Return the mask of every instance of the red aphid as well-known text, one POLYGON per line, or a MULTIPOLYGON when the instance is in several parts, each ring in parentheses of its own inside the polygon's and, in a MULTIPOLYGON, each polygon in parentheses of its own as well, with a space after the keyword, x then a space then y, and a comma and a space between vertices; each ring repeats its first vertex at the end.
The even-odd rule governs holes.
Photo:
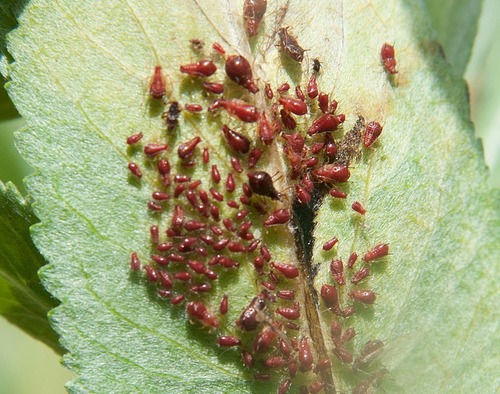
POLYGON ((319 179, 324 182, 345 182, 350 178, 350 172, 346 165, 331 164, 327 164, 311 172, 319 179))
POLYGON ((329 102, 329 98, 327 93, 321 92, 320 94, 319 92, 318 103, 321 111, 326 114, 328 112, 329 102))
POLYGON ((203 83, 203 88, 208 92, 210 92, 216 94, 222 94, 224 91, 224 85, 220 83, 204 82, 203 83))
POLYGON ((253 168, 258 162, 263 152, 260 148, 255 148, 251 150, 249 154, 248 165, 249 168, 253 168))
POLYGON ((127 142, 128 145, 132 145, 135 144, 141 140, 143 136, 143 133, 141 132, 136 134, 135 134, 128 137, 126 142, 127 142))
POLYGON ((148 201, 147 205, 148 209, 152 211, 156 211, 158 212, 163 210, 162 206, 157 203, 152 201, 148 201))
POLYGON ((351 292, 350 291, 349 296, 356 301, 366 304, 372 304, 374 303, 376 299, 376 295, 373 291, 369 290, 355 290, 351 292))
POLYGON ((274 330, 266 326, 257 336, 253 344, 253 348, 254 352, 266 353, 269 349, 272 342, 277 336, 274 330))
POLYGON ((334 158, 337 152, 337 145, 336 145, 334 140, 333 139, 329 139, 326 144, 325 149, 325 153, 328 157, 333 158, 334 158))
POLYGON ((157 225, 151 225, 150 228, 150 235, 152 243, 156 245, 159 241, 159 229, 157 225))
POLYGON ((365 129, 364 138, 363 142, 365 147, 370 147, 380 135, 382 131, 383 127, 381 126, 379 122, 372 121, 367 124, 365 129))
POLYGON ((277 90, 279 93, 283 93, 289 90, 290 89, 290 85, 288 83, 284 83, 278 87, 277 90))
POLYGON ((395 52, 394 48, 391 44, 384 43, 381 49, 381 56, 382 62, 386 71, 391 74, 393 74, 397 73, 397 70, 395 69, 396 65, 395 52))
POLYGON ((179 294, 174 296, 173 296, 170 301, 172 305, 176 305, 180 303, 185 300, 185 296, 183 294, 179 294))
POLYGON ((271 214, 264 222, 264 226, 267 227, 274 225, 277 225, 284 224, 288 223, 291 217, 290 210, 286 209, 278 209, 271 213, 271 214))
POLYGON ((295 90, 296 94, 296 96, 299 100, 304 101, 306 99, 304 94, 300 86, 296 86, 295 90))
POLYGON ((256 122, 259 116, 259 112, 255 106, 244 102, 239 100, 228 100, 218 99, 211 104, 208 109, 209 111, 213 111, 220 107, 224 108, 230 115, 235 116, 241 120, 245 122, 256 122))
POLYGON ((299 318, 300 318, 300 311, 298 308, 292 307, 284 307, 282 308, 278 308, 277 307, 276 312, 287 319, 291 320, 295 320, 299 318))
POLYGON ((234 150, 240 153, 245 154, 249 152, 250 146, 250 140, 242 134, 238 133, 231 129, 227 125, 223 125, 222 130, 227 141, 230 147, 234 150))
POLYGON ((155 262, 160 265, 168 265, 169 262, 167 257, 159 255, 153 254, 152 256, 151 254, 151 259, 155 262))
POLYGON ((172 249, 173 245, 173 243, 171 242, 165 242, 157 245, 156 249, 161 252, 164 252, 169 250, 172 249))
POLYGON ((270 356, 272 357, 268 357, 264 362, 265 367, 270 368, 279 368, 285 365, 287 362, 283 357, 279 356, 270 356))
POLYGON ((312 353, 310 347, 309 343, 306 337, 302 337, 300 340, 298 349, 298 353, 299 357, 298 356, 300 366, 300 370, 304 372, 310 370, 312 365, 314 361, 312 353))
POLYGON ((243 170, 240 160, 236 157, 231 157, 230 161, 233 168, 236 172, 241 173, 243 170))
POLYGON ((186 187, 186 185, 184 184, 178 184, 174 190, 174 197, 177 198, 185 191, 186 187))
POLYGON ((225 293, 224 295, 219 306, 219 310, 221 314, 222 315, 223 315, 227 314, 229 306, 228 301, 228 297, 225 293))
POLYGON ((246 26, 246 30, 249 36, 252 37, 256 35, 260 24, 266 11, 267 5, 267 0, 245 0, 243 8, 243 15, 245 22, 246 26))
POLYGON ((253 79, 252 70, 250 65, 248 61, 245 57, 238 55, 231 55, 226 58, 225 67, 226 73, 231 80, 240 85, 244 87, 252 93, 258 92, 259 90, 253 79))
POLYGON ((373 249, 367 251, 363 258, 363 261, 368 262, 387 256, 389 252, 389 245, 387 244, 379 244, 372 248, 373 249))
POLYGON ((352 353, 341 347, 337 347, 333 349, 333 353, 343 362, 348 364, 352 363, 353 359, 352 353))
POLYGON ((212 61, 208 60, 204 60, 194 63, 180 66, 180 71, 189 75, 194 76, 200 76, 205 77, 214 74, 217 69, 216 65, 212 61))
POLYGON ((347 196, 347 194, 337 189, 331 189, 329 193, 332 197, 337 198, 346 198, 347 196))
POLYGON ((311 201, 312 197, 309 191, 304 188, 301 184, 295 184, 295 195, 298 201, 302 204, 307 204, 311 201))
POLYGON ((357 253, 353 252, 349 257, 348 262, 348 268, 352 268, 357 260, 358 256, 357 253))
MULTIPOLYGON (((217 165, 212 165, 211 170, 211 175, 212 179, 215 183, 219 183, 221 179, 221 176, 218 169, 217 165)), ((211 191, 212 193, 212 188, 211 191)))
POLYGON ((336 282, 337 282, 340 286, 345 285, 345 277, 343 271, 343 262, 339 259, 333 259, 331 262, 330 267, 331 273, 336 282))
POLYGON ((270 145, 271 144, 275 137, 275 130, 271 125, 269 121, 265 112, 261 112, 259 116, 258 125, 257 129, 260 140, 261 139, 262 143, 266 145, 270 145))
POLYGON ((322 248, 324 251, 328 251, 332 249, 334 245, 338 242, 338 239, 335 237, 333 237, 333 238, 329 240, 324 243, 322 248))
POLYGON ((141 262, 136 252, 134 252, 131 254, 130 261, 130 266, 131 270, 135 271, 139 270, 141 266, 141 262))
POLYGON ((316 98, 318 95, 318 87, 317 83, 316 76, 312 75, 310 78, 310 79, 307 86, 307 93, 309 98, 312 99, 316 98))
POLYGON ((234 200, 229 200, 228 202, 227 200, 227 205, 232 208, 237 209, 241 206, 234 200))
POLYGON ((293 130, 296 128, 297 124, 295 120, 291 115, 290 112, 283 108, 283 109, 280 110, 280 117, 282 122, 286 129, 293 130))
POLYGON ((240 339, 236 338, 238 337, 230 336, 222 336, 217 339, 217 343, 221 346, 224 347, 228 347, 239 346, 241 343, 240 339))
POLYGON ((137 163, 131 162, 128 163, 128 168, 131 173, 138 178, 140 178, 142 177, 142 173, 137 163))
POLYGON ((328 113, 326 113, 319 118, 309 127, 308 132, 309 135, 312 135, 323 132, 336 130, 340 124, 342 124, 345 120, 345 114, 335 115, 328 113))
POLYGON ((188 182, 192 179, 189 176, 181 174, 178 174, 174 176, 174 182, 179 183, 183 183, 188 182))
POLYGON ((145 272, 146 272, 147 278, 150 282, 157 282, 158 280, 159 274, 158 276, 158 271, 154 269, 151 265, 145 265, 142 267, 145 272))
POLYGON ((219 322, 215 316, 204 304, 200 302, 193 301, 188 303, 186 307, 186 311, 190 318, 195 319, 205 326, 209 326, 217 328, 219 326, 219 322))
POLYGON ((356 285, 370 275, 370 269, 367 267, 363 267, 358 271, 356 272, 351 280, 352 283, 356 285))
POLYGON ((332 285, 324 284, 321 289, 321 296, 323 300, 327 307, 338 307, 338 293, 336 288, 332 285))
POLYGON ((276 294, 277 297, 288 300, 293 300, 295 297, 295 292, 292 290, 279 290, 276 294))
POLYGON ((144 153, 148 156, 153 156, 158 154, 168 149, 168 145, 164 144, 150 143, 151 144, 147 144, 144 148, 144 153))
POLYGON ((325 145, 325 142, 315 142, 311 147, 311 153, 316 155, 320 153, 323 149, 325 145))
POLYGON ((186 103, 188 104, 184 104, 184 109, 189 112, 194 113, 195 113, 199 112, 203 110, 203 108, 200 104, 190 103, 186 103))
POLYGON ((284 276, 287 278, 292 279, 298 277, 299 273, 299 271, 297 267, 291 264, 279 263, 274 262, 273 264, 272 262, 272 266, 284 276))
POLYGON ((247 351, 243 350, 242 353, 242 358, 244 363, 247 368, 252 368, 253 366, 253 356, 247 351))
POLYGON ((281 97, 280 96, 279 101, 283 106, 286 110, 296 115, 305 115, 307 112, 307 104, 303 101, 299 99, 295 99, 290 97, 281 97))
POLYGON ((169 273, 165 271, 160 271, 159 276, 160 282, 162 286, 168 289, 171 289, 173 286, 173 279, 170 273, 169 273))
POLYGON ((235 190, 235 182, 234 177, 232 173, 229 173, 226 179, 226 185, 225 183, 226 191, 231 193, 232 192, 235 190))
POLYGON ((223 56, 227 53, 226 52, 220 43, 215 42, 215 43, 212 44, 212 48, 221 55, 223 56))
POLYGON ((266 96, 269 100, 273 99, 274 95, 274 94, 271 87, 269 83, 266 83, 265 85, 265 89, 264 89, 266 96))
POLYGON ((351 327, 347 329, 342 336, 341 341, 342 344, 346 343, 350 341, 356 336, 356 332, 354 328, 351 327))
POLYGON ((331 367, 331 361, 328 359, 325 358, 318 361, 314 369, 314 372, 318 372, 329 368, 331 367))
POLYGON ((323 382, 313 382, 315 383, 311 383, 308 387, 308 393, 311 394, 316 394, 320 392, 325 386, 325 383, 323 382))
POLYGON ((366 213, 366 210, 359 201, 355 201, 354 203, 353 201, 352 208, 353 210, 363 215, 366 213))
POLYGON ((161 100, 165 96, 166 92, 166 84, 165 79, 162 72, 162 67, 158 64, 155 68, 153 76, 152 76, 149 88, 150 90, 150 98, 157 100, 161 100))
POLYGON ((269 261, 271 260, 271 256, 270 252, 267 247, 266 245, 262 244, 260 248, 260 253, 262 257, 263 257, 265 261, 269 261))
POLYGON ((191 157, 194 153, 196 147, 201 141, 201 137, 197 136, 192 139, 180 145, 177 152, 178 152, 178 156, 182 159, 187 159, 191 157))
POLYGON ((170 165, 168 161, 164 159, 160 159, 157 164, 158 170, 161 175, 166 175, 170 174, 170 169, 171 169, 170 165))
POLYGON ((278 394, 286 394, 288 391, 291 385, 291 380, 289 379, 285 379, 287 380, 283 380, 280 384, 277 391, 278 394))
POLYGON ((335 346, 339 345, 341 341, 342 330, 342 326, 338 321, 334 320, 333 320, 330 328, 330 332, 333 343, 334 341, 335 346))
POLYGON ((168 200, 170 197, 167 193, 158 191, 156 191, 152 193, 152 198, 158 201, 161 201, 168 200))

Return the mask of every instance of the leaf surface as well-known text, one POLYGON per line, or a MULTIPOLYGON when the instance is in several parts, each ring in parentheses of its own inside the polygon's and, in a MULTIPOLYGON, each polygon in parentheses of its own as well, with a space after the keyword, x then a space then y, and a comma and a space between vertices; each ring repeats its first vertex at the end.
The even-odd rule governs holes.
MULTIPOLYGON (((322 198, 314 216, 295 215, 297 222, 309 220, 316 241, 309 253, 307 237, 298 253, 293 229, 255 227, 254 231, 271 249, 273 259, 301 266, 300 280, 291 283, 303 307, 299 336, 313 336, 315 350, 325 349, 334 363, 327 389, 343 392, 361 383, 359 376, 332 356, 329 325, 333 315, 315 297, 324 283, 333 284, 328 265, 334 255, 346 261, 352 250, 362 254, 377 243, 389 243, 391 256, 373 265, 372 275, 362 286, 376 291, 377 304, 365 307, 356 303, 357 313, 341 323, 358 331, 349 348, 356 356, 369 339, 383 339, 387 350, 377 362, 389 370, 383 389, 413 392, 446 391, 492 391, 498 366, 490 350, 498 340, 497 327, 498 316, 493 300, 498 291, 494 279, 499 259, 499 195, 485 186, 486 171, 469 121, 465 84, 451 76, 430 31, 423 5, 407 2, 318 2, 313 10, 304 3, 290 1, 286 9, 271 2, 258 38, 249 42, 243 30, 240 3, 133 1, 111 3, 63 1, 52 3, 32 1, 21 18, 20 28, 10 35, 9 50, 15 61, 9 67, 11 97, 30 128, 18 137, 22 154, 39 172, 28 181, 40 222, 33 230, 34 241, 51 264, 43 271, 43 282, 62 303, 51 315, 69 353, 65 362, 80 375, 69 387, 73 391, 214 392, 261 392, 275 386, 256 381, 240 360, 239 352, 216 347, 214 338, 221 333, 235 334, 251 345, 252 333, 242 333, 233 323, 260 289, 250 256, 242 255, 238 273, 223 274, 210 296, 200 297, 215 311, 224 292, 230 295, 230 314, 222 318, 220 328, 211 332, 187 321, 184 311, 160 300, 141 274, 129 272, 129 257, 134 251, 145 260, 153 252, 149 239, 150 224, 157 223, 163 231, 170 223, 171 210, 159 215, 147 211, 146 205, 158 183, 153 162, 142 155, 142 149, 127 148, 125 138, 141 130, 146 142, 169 140, 169 156, 178 172, 186 171, 175 161, 178 145, 198 134, 224 175, 230 170, 230 153, 219 129, 227 114, 182 115, 176 133, 168 134, 161 118, 162 106, 154 106, 147 98, 148 82, 155 65, 161 64, 168 79, 169 101, 209 103, 198 82, 179 73, 179 66, 212 55, 210 44, 218 41, 230 52, 248 57, 261 90, 254 98, 259 109, 266 106, 262 85, 268 81, 274 88, 287 80, 292 86, 308 83, 313 58, 319 58, 323 68, 318 80, 322 88, 339 101, 339 110, 346 114, 345 131, 352 129, 359 116, 384 124, 383 136, 352 165, 346 202, 322 198), (301 67, 275 48, 277 26, 289 26, 307 52, 301 67), (380 64, 380 48, 384 42, 395 43, 398 74, 389 78, 380 64), (128 161, 137 161, 145 172, 139 182, 126 171, 128 161), (202 56, 191 49, 188 40, 199 37, 207 43, 202 56), (320 246, 334 235, 339 239, 338 247, 325 254, 320 246), (369 210, 363 218, 349 207, 357 199, 369 210)), ((291 201, 286 161, 279 138, 263 157, 260 168, 276 174, 275 186, 291 201)), ((190 175, 209 184, 209 167, 197 166, 190 175)), ((233 83, 226 82, 233 96, 249 97, 233 83)), ((303 133, 312 119, 307 117, 298 124, 303 133)), ((240 127, 257 141, 254 127, 240 127)), ((253 211, 250 216, 256 223, 263 220, 253 211)), ((342 303, 349 304, 346 292, 342 290, 342 303)), ((247 177, 235 175, 239 186, 247 177)), ((370 380, 378 371, 371 370, 366 375, 370 380)), ((217 79, 225 78, 219 69, 217 79)))

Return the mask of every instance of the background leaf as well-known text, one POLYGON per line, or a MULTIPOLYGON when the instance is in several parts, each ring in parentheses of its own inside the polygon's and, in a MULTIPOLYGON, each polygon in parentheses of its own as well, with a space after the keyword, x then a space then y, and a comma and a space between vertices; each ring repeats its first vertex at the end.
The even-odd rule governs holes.
MULTIPOLYGON (((8 68, 14 82, 9 90, 31 129, 19 138, 23 154, 40 172, 30 180, 30 190, 37 201, 36 212, 42 221, 34 233, 35 241, 51 264, 44 272, 44 280, 53 294, 64 302, 52 316, 71 355, 65 360, 81 376, 70 386, 75 390, 100 391, 134 389, 150 392, 203 390, 209 392, 263 390, 243 373, 237 355, 214 348, 210 337, 178 316, 183 314, 154 302, 140 282, 129 278, 127 263, 131 249, 147 255, 147 229, 152 221, 142 209, 152 189, 127 183, 124 138, 139 130, 154 136, 161 124, 158 114, 146 113, 143 92, 154 63, 164 64, 179 97, 192 98, 186 86, 179 90, 177 66, 189 60, 188 38, 201 37, 208 42, 227 40, 228 46, 248 52, 249 48, 239 41, 238 8, 217 10, 213 4, 185 4, 127 3, 116 6, 59 2, 54 8, 39 0, 24 13, 20 30, 11 36, 10 50, 16 62, 8 68), (97 364, 111 367, 96 370, 97 364), (177 23, 186 20, 193 21, 188 25, 177 23), (215 25, 222 37, 212 30, 215 25)), ((379 240, 391 243, 392 255, 387 266, 369 281, 380 296, 376 310, 354 317, 359 328, 356 349, 373 335, 384 338, 397 351, 385 357, 392 378, 385 385, 413 391, 472 389, 490 392, 498 365, 491 357, 488 345, 495 340, 496 317, 492 302, 496 287, 492 281, 498 260, 498 194, 487 189, 477 143, 472 140, 464 86, 448 74, 419 5, 396 2, 347 4, 318 3, 320 11, 307 9, 291 2, 284 24, 291 24, 312 57, 320 55, 325 70, 320 83, 335 87, 334 93, 352 125, 358 113, 385 121, 384 136, 377 150, 355 166, 349 193, 363 199, 370 212, 363 227, 347 209, 336 209, 326 202, 318 216, 317 240, 333 232, 340 237, 339 253, 343 258, 352 247, 361 250, 379 240), (383 41, 396 42, 400 73, 391 84, 380 69, 379 52, 383 41), (381 21, 377 28, 365 29, 367 21, 381 21), (325 54, 324 43, 329 43, 331 52, 325 54), (473 369, 480 359, 485 368, 473 369)), ((268 76, 274 86, 290 78, 295 84, 301 81, 300 72, 290 66, 276 69, 280 58, 263 32, 259 47, 272 46, 259 74, 268 76)), ((324 270, 320 270, 317 282, 326 281, 324 270)), ((244 277, 235 289, 245 289, 244 277)), ((265 26, 272 30, 271 18, 265 26)))
POLYGON ((426 0, 426 2, 433 27, 436 29, 439 41, 443 46, 448 61, 452 66, 457 75, 463 75, 467 66, 472 50, 472 46, 477 33, 479 16, 480 17, 483 1, 452 0, 438 1, 426 0))
POLYGON ((49 324, 46 314, 58 304, 45 290, 40 283, 37 272, 45 263, 30 239, 29 227, 37 221, 28 205, 11 182, 6 185, 0 182, 0 226, 2 230, 0 241, 0 313, 8 320, 21 328, 31 335, 47 344, 55 350, 62 353, 62 349, 58 342, 58 337, 49 324))

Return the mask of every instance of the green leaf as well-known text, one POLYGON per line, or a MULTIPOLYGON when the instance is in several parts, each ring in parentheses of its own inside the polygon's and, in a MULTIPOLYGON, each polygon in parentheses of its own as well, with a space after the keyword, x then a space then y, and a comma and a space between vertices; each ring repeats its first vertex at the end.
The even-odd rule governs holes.
MULTIPOLYGON (((209 188, 209 167, 200 165, 185 171, 176 158, 178 145, 199 134, 203 140, 199 148, 210 147, 212 165, 217 163, 224 177, 230 171, 229 152, 219 129, 224 121, 257 140, 254 127, 242 125, 222 112, 218 116, 181 114, 177 130, 168 134, 161 118, 162 107, 147 100, 147 87, 154 65, 161 64, 172 88, 170 100, 201 103, 205 108, 210 101, 201 90, 200 83, 179 73, 179 65, 212 55, 222 65, 209 46, 218 41, 231 53, 240 52, 249 59, 261 89, 255 100, 260 109, 267 105, 261 88, 267 81, 274 88, 284 82, 306 86, 314 57, 322 62, 319 86, 339 101, 339 110, 346 115, 345 132, 354 126, 359 116, 384 124, 383 134, 371 149, 363 149, 361 161, 352 161, 349 184, 337 186, 349 193, 346 201, 334 201, 329 195, 320 201, 315 218, 312 210, 295 210, 295 220, 306 233, 303 240, 289 227, 262 228, 262 219, 252 210, 253 231, 269 248, 275 261, 299 265, 300 277, 295 281, 281 278, 279 288, 293 288, 302 307, 299 336, 311 337, 315 353, 324 347, 334 366, 332 374, 322 373, 320 377, 343 393, 366 379, 375 386, 384 367, 389 371, 380 388, 394 392, 493 392, 498 364, 491 350, 498 341, 495 275, 499 259, 499 194, 486 186, 486 170, 469 119, 465 83, 451 75, 432 35, 425 9, 420 3, 384 2, 315 2, 315 6, 291 0, 286 10, 271 2, 258 38, 249 43, 241 25, 241 5, 206 2, 142 2, 137 0, 109 4, 63 1, 56 4, 41 0, 30 3, 21 19, 20 28, 10 35, 9 51, 16 62, 9 65, 10 93, 30 129, 19 135, 19 148, 38 173, 29 179, 29 189, 36 201, 35 212, 42 222, 33 228, 34 241, 50 263, 43 271, 43 282, 62 303, 51 316, 68 352, 65 363, 80 375, 69 387, 71 391, 216 392, 260 392, 275 390, 275 385, 254 380, 253 371, 243 367, 238 350, 218 348, 214 339, 222 334, 236 335, 250 349, 256 331, 244 333, 233 324, 260 289, 262 278, 255 274, 252 254, 238 258, 241 268, 221 273, 210 294, 198 296, 215 311, 224 292, 229 294, 230 312, 212 332, 188 321, 183 309, 157 298, 155 287, 148 284, 142 272, 129 272, 130 253, 136 251, 145 264, 154 250, 149 241, 149 226, 157 222, 163 232, 170 224, 171 210, 157 215, 145 209, 152 192, 160 186, 153 162, 143 156, 141 148, 126 147, 125 138, 140 131, 144 133, 144 143, 168 140, 173 172, 188 173, 209 188), (345 328, 354 327, 358 335, 346 346, 356 357, 369 339, 384 339, 387 351, 366 371, 357 372, 333 357, 329 324, 335 315, 314 297, 324 283, 333 284, 328 265, 334 255, 346 261, 351 251, 363 252, 379 243, 390 243, 391 256, 372 265, 372 276, 359 287, 375 289, 378 303, 364 308, 356 303, 357 313, 341 322, 345 328), (308 51, 301 67, 276 49, 276 23, 288 27, 308 51), (395 43, 398 74, 388 77, 379 61, 382 43, 395 43), (137 161, 145 174, 140 181, 132 179, 126 168, 129 161, 137 161), (307 223, 315 219, 315 244, 309 261, 307 223), (198 55, 188 43, 193 37, 205 40, 204 55, 198 55), (334 235, 340 240, 337 248, 329 252, 320 250, 323 243, 334 235), (363 219, 349 207, 357 199, 369 210, 363 219)), ((258 168, 277 175, 273 184, 285 195, 279 203, 260 197, 269 210, 289 204, 292 199, 281 136, 264 154, 258 168)), ((253 99, 231 82, 226 81, 230 96, 253 99)), ((299 130, 305 132, 311 119, 299 118, 299 130)), ((342 305, 350 305, 346 293, 342 292, 342 305)), ((302 373, 294 388, 308 380, 302 373)), ((247 177, 236 175, 238 187, 247 177)), ((213 80, 223 80, 221 69, 213 80)), ((221 206, 222 216, 231 211, 221 206)))
POLYGON ((440 1, 426 0, 427 5, 432 24, 438 35, 439 41, 442 45, 448 61, 452 66, 457 75, 463 75, 468 63, 478 28, 478 23, 481 11, 483 1, 451 0, 440 1))
POLYGON ((12 183, 4 184, 0 181, 0 226, 2 233, 0 240, 0 314, 29 334, 45 343, 56 351, 62 353, 57 334, 51 328, 46 314, 57 305, 57 301, 50 296, 40 283, 37 272, 45 263, 30 239, 29 227, 37 221, 27 201, 23 199, 12 183))

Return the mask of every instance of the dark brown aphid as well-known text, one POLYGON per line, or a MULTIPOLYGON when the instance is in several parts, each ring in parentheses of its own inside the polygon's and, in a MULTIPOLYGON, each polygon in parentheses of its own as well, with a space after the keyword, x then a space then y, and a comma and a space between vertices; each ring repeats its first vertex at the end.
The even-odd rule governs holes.
POLYGON ((353 210, 363 215, 366 213, 366 210, 359 201, 355 201, 354 203, 353 201, 352 208, 353 210))
POLYGON ((279 200, 280 195, 274 186, 271 176, 266 172, 262 171, 248 172, 247 174, 249 181, 249 185, 253 193, 268 197, 274 200, 279 200))
POLYGON ((236 132, 228 127, 227 125, 223 125, 222 130, 227 141, 230 147, 234 150, 240 153, 245 154, 249 152, 250 148, 250 140, 246 137, 241 134, 236 132))
POLYGON ((197 136, 192 139, 180 145, 177 152, 179 157, 184 160, 189 158, 194 154, 196 146, 201 142, 201 137, 197 136))
POLYGON ((280 28, 278 31, 278 35, 280 39, 280 45, 284 52, 294 60, 298 62, 302 62, 304 55, 304 50, 298 43, 295 37, 288 32, 288 28, 280 28))
POLYGON ((372 248, 371 250, 367 251, 363 258, 363 261, 368 262, 387 256, 389 252, 389 245, 387 244, 379 244, 372 248))
POLYGON ((380 135, 382 131, 383 127, 381 126, 379 122, 372 121, 367 124, 365 131, 364 138, 363 142, 365 147, 370 147, 380 135))
POLYGON ((250 38, 257 35, 258 28, 266 11, 267 5, 267 0, 245 0, 243 10, 243 15, 246 25, 246 30, 250 38))
POLYGON ((137 163, 131 162, 128 163, 128 168, 131 173, 138 178, 140 178, 142 177, 142 173, 137 163))
POLYGON ((319 73, 321 68, 321 64, 319 60, 320 59, 315 58, 314 60, 313 58, 313 70, 315 73, 319 73))
POLYGON ((265 316, 264 311, 266 308, 266 303, 264 295, 261 293, 252 300, 242 313, 240 317, 236 323, 242 330, 246 331, 250 331, 256 329, 258 325, 266 319, 265 316))
POLYGON ((384 376, 389 372, 384 368, 381 369, 371 374, 365 379, 356 385, 353 390, 351 394, 368 394, 376 392, 384 376))
POLYGON ((245 57, 237 55, 231 55, 226 58, 225 67, 226 73, 231 80, 240 85, 244 87, 252 93, 258 92, 259 90, 253 79, 252 69, 248 61, 245 57))
POLYGON ((171 102, 168 111, 163 114, 162 117, 165 121, 168 130, 172 131, 173 130, 177 127, 179 115, 181 111, 180 107, 177 101, 173 101, 175 102, 171 102))
POLYGON ((192 76, 200 76, 205 77, 214 74, 217 69, 216 65, 212 61, 208 60, 204 60, 194 63, 180 66, 180 72, 188 74, 192 76))
POLYGON ((397 73, 396 67, 396 63, 394 47, 390 44, 384 43, 381 49, 381 56, 382 62, 386 71, 391 74, 393 74, 397 73))
POLYGON ((236 338, 238 337, 230 336, 222 336, 217 339, 217 343, 221 346, 224 347, 228 347, 239 346, 241 343, 240 339, 236 338))
POLYGON ((149 88, 150 90, 150 97, 155 100, 161 100, 165 96, 166 92, 166 87, 165 79, 162 73, 162 67, 158 64, 155 68, 154 73, 151 80, 149 88))

